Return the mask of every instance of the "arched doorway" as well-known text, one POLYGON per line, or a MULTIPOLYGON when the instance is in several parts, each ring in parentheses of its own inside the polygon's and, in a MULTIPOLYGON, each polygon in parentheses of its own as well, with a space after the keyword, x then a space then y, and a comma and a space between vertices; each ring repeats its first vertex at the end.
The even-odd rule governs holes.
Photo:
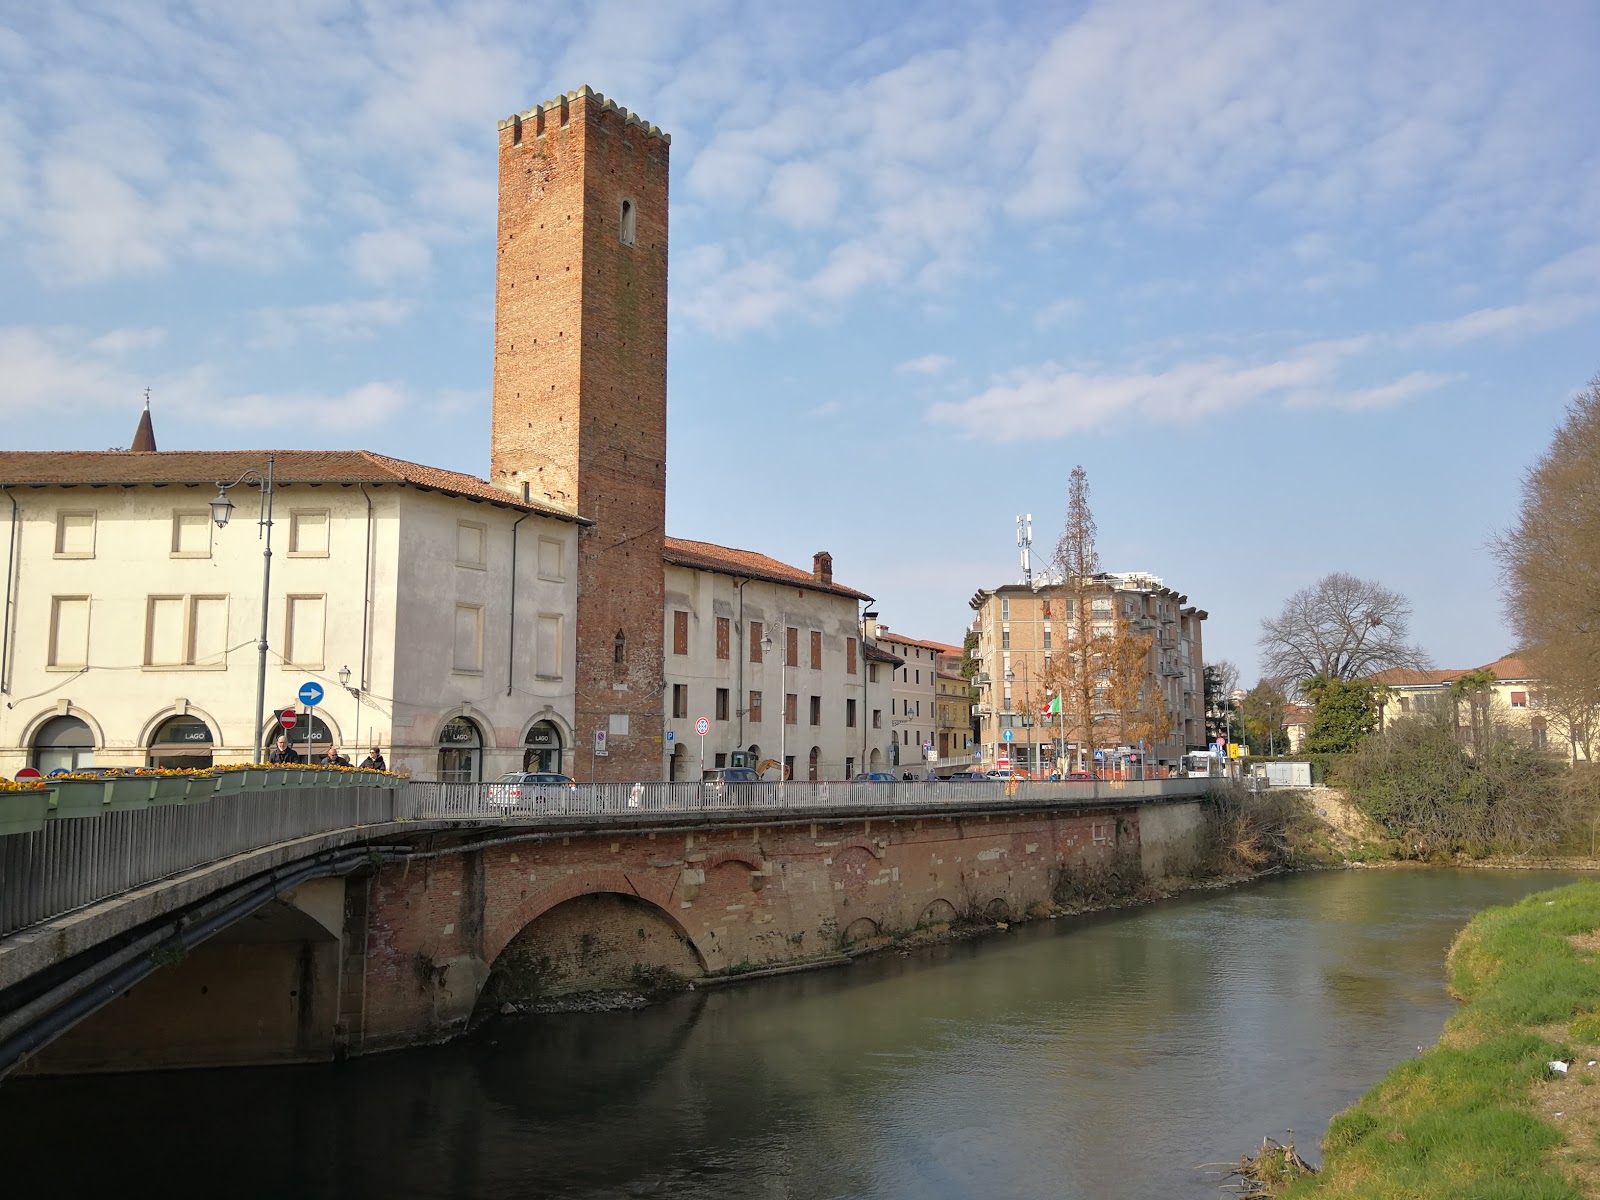
POLYGON ((881 771, 883 757, 881 749, 875 747, 871 750, 869 760, 869 770, 873 772, 881 771))
POLYGON ((808 780, 814 782, 818 780, 819 765, 820 757, 820 748, 814 746, 810 751, 808 757, 808 780))
POLYGON ((681 743, 676 743, 669 757, 668 767, 669 771, 669 782, 679 782, 684 780, 687 761, 687 754, 685 746, 681 743))
POLYGON ((482 735, 475 723, 466 717, 457 717, 446 723, 439 735, 437 779, 444 782, 478 782, 481 777, 482 735))
POLYGON ((265 744, 268 751, 275 746, 277 738, 281 735, 287 737, 291 748, 306 762, 325 756, 327 748, 334 743, 330 727, 318 716, 300 713, 292 729, 285 729, 279 721, 274 721, 265 744))
POLYGON ((523 765, 524 771, 562 772, 563 755, 560 732, 551 721, 540 721, 530 728, 525 738, 523 765))
POLYGON ((34 736, 30 758, 32 767, 45 774, 59 769, 70 771, 94 765, 95 747, 93 733, 84 721, 70 716, 58 716, 46 722, 34 736))
POLYGON ((201 769, 213 766, 213 738, 209 726, 200 718, 187 715, 176 715, 163 722, 154 732, 147 753, 147 766, 180 769, 201 769))

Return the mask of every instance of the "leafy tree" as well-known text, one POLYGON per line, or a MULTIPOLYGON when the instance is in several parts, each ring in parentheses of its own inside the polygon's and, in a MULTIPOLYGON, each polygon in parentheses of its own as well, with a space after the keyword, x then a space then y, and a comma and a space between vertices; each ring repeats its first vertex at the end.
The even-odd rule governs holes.
POLYGON ((1569 406, 1549 448, 1523 479, 1521 512, 1516 526, 1497 537, 1494 548, 1502 566, 1507 613, 1543 683, 1574 700, 1600 690, 1600 487, 1600 375, 1569 406))
POLYGON ((1229 715, 1235 705, 1231 695, 1238 685, 1239 670, 1230 660, 1221 660, 1207 665, 1203 669, 1204 706, 1207 740, 1212 743, 1229 735, 1229 715))
POLYGON ((1252 753, 1274 755, 1288 746, 1285 728, 1290 703, 1283 689, 1275 680, 1262 679, 1244 698, 1239 707, 1239 714, 1252 753))
POLYGON ((978 672, 978 660, 974 657, 979 641, 979 632, 974 629, 968 629, 963 642, 963 653, 960 668, 960 673, 963 678, 970 681, 978 672))
POLYGON ((1313 703, 1304 749, 1312 753, 1337 753, 1352 750, 1377 726, 1377 708, 1373 686, 1364 683, 1316 675, 1301 685, 1302 690, 1313 703))
POLYGON ((1069 503, 1064 526, 1052 560, 1060 581, 1050 599, 1058 623, 1064 617, 1068 635, 1065 646, 1057 646, 1042 680, 1047 696, 1060 696, 1065 735, 1079 744, 1079 765, 1086 763, 1097 743, 1097 693, 1106 687, 1110 638, 1096 637, 1090 609, 1100 565, 1095 541, 1097 529, 1089 503, 1087 474, 1081 465, 1074 468, 1069 478, 1069 503))
POLYGON ((1467 673, 1452 681, 1450 688, 1456 725, 1461 727, 1460 712, 1463 703, 1467 710, 1465 726, 1469 732, 1469 743, 1475 757, 1487 743, 1492 721, 1493 687, 1496 681, 1495 672, 1485 667, 1467 673))
POLYGON ((1405 641, 1412 609, 1404 597, 1375 582, 1335 572, 1291 596, 1278 616, 1264 620, 1258 643, 1262 651, 1265 675, 1302 686, 1310 679, 1351 680, 1389 668, 1427 666, 1426 653, 1405 641))
POLYGON ((1119 618, 1117 631, 1105 649, 1104 660, 1107 680, 1106 695, 1116 726, 1117 740, 1124 745, 1136 745, 1142 740, 1148 749, 1171 736, 1173 722, 1157 677, 1151 670, 1151 654, 1155 635, 1136 631, 1125 618, 1119 618))

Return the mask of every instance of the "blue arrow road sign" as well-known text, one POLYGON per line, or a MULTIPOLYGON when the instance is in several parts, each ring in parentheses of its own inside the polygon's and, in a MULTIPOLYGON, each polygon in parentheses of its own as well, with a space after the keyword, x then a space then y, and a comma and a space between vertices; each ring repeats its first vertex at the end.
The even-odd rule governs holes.
POLYGON ((1015 737, 1014 729, 1007 727, 1002 732, 1002 740, 1009 743, 1014 741, 1015 737))
POLYGON ((298 692, 298 697, 302 704, 313 707, 321 703, 325 692, 322 686, 315 682, 308 681, 301 686, 298 692))

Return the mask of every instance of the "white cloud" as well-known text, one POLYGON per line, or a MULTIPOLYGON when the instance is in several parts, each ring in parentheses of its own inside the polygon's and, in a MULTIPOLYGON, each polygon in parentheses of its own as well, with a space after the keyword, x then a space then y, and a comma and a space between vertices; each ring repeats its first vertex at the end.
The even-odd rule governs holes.
POLYGON ((348 341, 367 340, 375 337, 379 329, 400 324, 411 314, 412 306, 409 302, 392 299, 371 299, 346 301, 306 306, 263 308, 253 315, 259 329, 252 344, 268 347, 286 347, 306 338, 326 341, 348 341))
POLYGON ((103 353, 117 355, 137 350, 150 349, 161 345, 166 340, 166 331, 160 327, 115 329, 93 339, 88 343, 89 349, 103 353))
POLYGON ((405 279, 411 279, 427 275, 432 268, 432 253, 427 241, 416 233, 394 230, 377 230, 361 234, 352 241, 349 252, 352 269, 359 278, 374 285, 383 286, 405 279))
POLYGON ((792 227, 798 229, 818 229, 832 224, 839 204, 841 187, 838 177, 830 168, 818 163, 794 162, 780 167, 774 172, 768 187, 768 202, 775 215, 792 227))
POLYGON ((325 444, 326 432, 368 431, 374 426, 393 419, 410 404, 406 392, 398 385, 385 382, 372 382, 353 387, 339 393, 301 392, 259 393, 230 396, 218 402, 212 415, 215 423, 226 428, 260 431, 263 413, 272 413, 272 425, 280 438, 301 427, 311 430, 318 445, 325 444))
POLYGON ((819 419, 834 415, 844 409, 840 401, 833 399, 825 402, 807 411, 805 415, 810 418, 819 419))
POLYGON ((897 374, 936 375, 948 369, 956 363, 952 357, 938 353, 931 353, 898 364, 894 369, 897 374))

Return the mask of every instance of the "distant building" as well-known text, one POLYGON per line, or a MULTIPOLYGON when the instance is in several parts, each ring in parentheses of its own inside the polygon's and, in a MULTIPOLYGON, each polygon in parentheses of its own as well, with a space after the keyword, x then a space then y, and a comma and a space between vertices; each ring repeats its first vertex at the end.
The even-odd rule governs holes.
MULTIPOLYGON (((894 735, 894 747, 889 760, 889 766, 923 771, 930 752, 940 758, 953 756, 939 746, 938 673, 959 670, 962 650, 947 643, 917 639, 891 632, 887 626, 876 620, 876 614, 869 614, 868 628, 881 648, 897 656, 902 663, 894 672, 893 693, 890 699, 890 714, 894 735)), ((949 746, 949 725, 944 745, 949 746)))
MULTIPOLYGON (((1465 705, 1459 704, 1451 688, 1462 677, 1474 671, 1488 670, 1495 680, 1490 689, 1494 711, 1515 731, 1525 734, 1532 746, 1541 749, 1551 748, 1552 735, 1550 718, 1540 710, 1539 683, 1529 663, 1514 652, 1476 669, 1419 669, 1393 668, 1364 677, 1364 681, 1384 688, 1384 694, 1380 696, 1380 726, 1410 716, 1444 712, 1453 713, 1459 731, 1469 726, 1465 705)), ((1570 750, 1574 758, 1582 758, 1581 747, 1556 747, 1570 750)))
MULTIPOLYGON (((977 633, 979 735, 985 761, 992 762, 1004 752, 1015 767, 1030 771, 1049 770, 1063 754, 1063 740, 1074 753, 1078 745, 1060 719, 1044 712, 1049 702, 1044 681, 1055 654, 1066 652, 1075 636, 1068 600, 1048 581, 1034 586, 1018 583, 978 592, 971 600, 977 633)), ((1186 749, 1205 747, 1202 626, 1208 615, 1152 575, 1107 573, 1094 577, 1088 596, 1095 636, 1113 636, 1120 621, 1152 638, 1148 659, 1149 682, 1165 704, 1172 734, 1158 745, 1144 748, 1146 765, 1177 767, 1186 749)), ((1105 729, 1114 719, 1104 688, 1098 690, 1096 745, 1082 748, 1112 753, 1136 751, 1136 747, 1119 747, 1105 729)))

